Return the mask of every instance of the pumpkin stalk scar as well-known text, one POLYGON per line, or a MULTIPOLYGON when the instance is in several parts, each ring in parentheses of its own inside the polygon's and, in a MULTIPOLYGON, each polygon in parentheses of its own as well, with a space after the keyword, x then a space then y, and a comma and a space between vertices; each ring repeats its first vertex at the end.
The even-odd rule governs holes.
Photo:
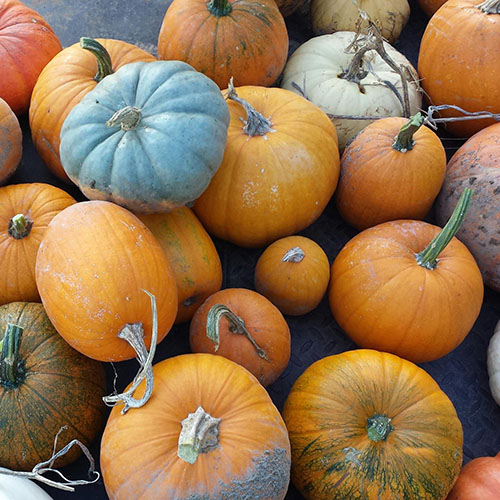
POLYGON ((120 109, 113 114, 109 120, 105 123, 107 127, 113 127, 119 125, 121 130, 128 131, 134 130, 139 124, 142 118, 141 109, 135 106, 125 106, 124 108, 120 109))
POLYGON ((29 235, 30 232, 33 225, 33 221, 26 215, 21 213, 12 217, 9 222, 8 231, 9 235, 16 239, 22 239, 29 235))
POLYGON ((210 0, 207 4, 207 8, 211 14, 217 17, 221 17, 229 15, 233 9, 230 3, 226 0, 210 0))
POLYGON ((300 247, 296 246, 288 250, 285 254, 282 259, 282 262, 291 262, 296 263, 300 262, 304 259, 305 255, 305 253, 300 247))

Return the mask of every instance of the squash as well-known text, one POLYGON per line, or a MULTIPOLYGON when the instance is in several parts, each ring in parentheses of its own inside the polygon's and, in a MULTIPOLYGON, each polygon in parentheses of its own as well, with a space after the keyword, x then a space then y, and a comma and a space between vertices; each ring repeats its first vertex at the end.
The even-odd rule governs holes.
POLYGON ((2 474, 0 472, 0 500, 11 500, 14 498, 17 500, 53 500, 53 498, 46 493, 43 489, 30 480, 22 477, 18 477, 2 474))
POLYGON ((209 77, 222 89, 226 88, 232 76, 236 86, 250 85, 269 86, 274 83, 283 70, 288 54, 288 35, 284 19, 273 0, 174 0, 166 12, 160 30, 158 40, 158 54, 160 59, 184 61, 209 77))
MULTIPOLYGON (((357 36, 354 32, 340 31, 332 34, 313 37, 301 45, 290 57, 285 68, 280 86, 302 95, 329 114, 337 129, 340 151, 343 151, 347 143, 359 132, 373 121, 373 117, 403 116, 404 111, 400 101, 403 91, 401 75, 388 65, 375 49, 360 50, 359 42, 357 51, 351 47, 357 36), (347 118, 351 116, 367 116, 367 120, 347 118), (395 94, 393 88, 399 92, 399 97, 395 94)), ((396 64, 403 67, 408 89, 409 114, 416 114, 421 106, 421 96, 416 73, 408 60, 394 48, 385 42, 378 44, 396 64)), ((366 42, 365 48, 373 46, 371 36, 366 42)))
POLYGON ((326 357, 312 364, 294 383, 283 408, 283 416, 289 432, 292 451, 292 482, 308 500, 339 500, 357 498, 387 500, 402 498, 409 500, 444 500, 460 471, 462 460, 463 431, 453 404, 430 376, 422 369, 410 362, 388 353, 360 349, 326 357))
POLYGON ((467 463, 462 469, 454 486, 446 500, 497 500, 500 489, 500 452, 494 457, 489 456, 475 458, 467 463))
POLYGON ((53 174, 66 181, 70 180, 61 165, 59 154, 61 129, 64 121, 73 107, 106 76, 128 63, 139 61, 149 62, 156 60, 154 56, 134 45, 120 40, 82 37, 80 42, 65 48, 48 63, 41 73, 34 87, 29 109, 29 120, 33 144, 44 163, 53 174))
POLYGON ((489 385, 492 396, 496 403, 500 406, 500 320, 496 325, 494 333, 489 342, 487 353, 487 367, 489 378, 489 385))
POLYGON ((341 31, 356 31, 360 20, 360 9, 373 21, 387 41, 392 44, 397 40, 402 30, 407 23, 410 15, 410 6, 407 0, 358 0, 356 4, 351 0, 311 0, 311 15, 312 27, 315 34, 320 35, 341 31))
POLYGON ((196 201, 193 208, 203 225, 212 234, 242 247, 261 247, 283 237, 298 232, 313 223, 321 214, 331 198, 337 184, 340 162, 335 128, 320 109, 303 98, 283 89, 248 86, 236 88, 232 87, 226 92, 231 117, 226 146, 221 166, 207 188, 196 201))
POLYGON ((340 326, 353 341, 361 347, 390 352, 415 362, 431 361, 440 358, 458 346, 470 331, 480 312, 484 290, 481 274, 475 260, 463 243, 453 237, 464 216, 471 197, 471 190, 466 188, 450 220, 443 229, 422 221, 402 220, 383 223, 365 230, 357 235, 344 246, 333 262, 329 292, 329 302, 334 317, 340 326))
POLYGON ((148 404, 140 410, 121 416, 116 408, 111 411, 102 439, 100 462, 106 491, 110 500, 127 500, 133 498, 155 500, 159 498, 192 499, 196 498, 254 500, 260 499, 284 500, 288 487, 290 474, 290 447, 287 430, 279 413, 266 391, 251 373, 224 357, 207 354, 186 354, 163 360, 154 366, 155 390, 148 404))
POLYGON ((264 387, 272 383, 282 374, 288 364, 291 348, 290 331, 286 321, 278 309, 262 295, 252 290, 240 288, 229 288, 215 293, 205 300, 193 316, 190 326, 189 335, 191 350, 198 353, 203 352, 223 356, 243 366, 251 372, 264 387))
POLYGON ((345 149, 341 159, 341 169, 339 183, 335 196, 337 209, 342 217, 350 224, 358 229, 364 229, 386 221, 401 219, 423 219, 429 212, 442 186, 446 169, 446 153, 438 136, 430 129, 422 126, 424 119, 422 115, 418 113, 409 120, 399 117, 383 118, 372 123, 362 130, 345 149))
POLYGON ((436 219, 440 225, 447 219, 457 201, 459 192, 466 186, 472 187, 475 194, 469 210, 469 215, 460 228, 457 234, 460 240, 466 244, 478 263, 485 284, 496 291, 500 291, 500 239, 498 231, 498 223, 500 216, 500 142, 498 138, 500 131, 500 124, 496 123, 482 130, 469 139, 457 150, 448 163, 445 177, 441 192, 436 202, 436 219))
MULTIPOLYGON (((70 347, 56 331, 39 303, 13 302, 0 307, 0 333, 2 346, 0 350, 0 421, 3 438, 0 447, 0 466, 17 471, 31 471, 35 465, 51 457, 55 437, 61 427, 68 426, 60 438, 68 442, 76 438, 87 446, 100 433, 104 424, 106 409, 101 400, 106 387, 104 368, 101 364, 82 355, 70 347)), ((67 464, 79 457, 79 451, 76 447, 55 462, 58 467, 67 464)))
POLYGON ((222 161, 229 122, 228 108, 217 86, 208 78, 185 63, 178 61, 155 61, 150 63, 140 62, 128 64, 105 78, 72 109, 61 128, 60 156, 63 167, 70 178, 89 199, 113 201, 137 213, 150 213, 165 212, 193 201, 203 192, 222 161))
POLYGON ((9 106, 4 100, 0 98, 0 185, 5 183, 8 179, 16 170, 21 160, 22 154, 22 131, 18 119, 9 106))
POLYGON ((39 75, 44 67, 62 48, 60 41, 49 25, 41 15, 18 0, 3 0, 0 5, 0 68, 2 76, 0 80, 0 98, 4 99, 15 114, 20 115, 28 111, 31 93, 39 75))
POLYGON ((418 0, 418 3, 421 9, 426 13, 428 17, 430 17, 448 0, 418 0))
MULTIPOLYGON (((469 112, 484 112, 500 113, 500 90, 496 73, 490 69, 500 66, 500 54, 498 50, 500 43, 500 0, 486 0, 481 3, 476 0, 448 0, 430 19, 421 40, 418 58, 418 71, 424 91, 430 103, 434 105, 455 105, 469 112)), ((494 119, 471 119, 447 122, 447 129, 453 134, 459 137, 469 137, 488 125, 495 123, 494 119)), ((464 117, 463 113, 449 108, 440 112, 442 117, 464 117)))
POLYGON ((255 268, 255 289, 270 300, 283 314, 296 315, 306 314, 316 308, 324 296, 328 286, 330 275, 330 266, 328 258, 324 251, 314 240, 301 236, 290 236, 278 240, 266 248, 259 258, 255 268))
POLYGON ((49 223, 55 215, 76 202, 71 196, 64 191, 51 185, 42 183, 29 183, 5 186, 0 188, 0 305, 16 301, 40 302, 40 298, 37 288, 34 275, 36 257, 39 246, 49 223))
POLYGON ((161 245, 166 255, 175 277, 178 295, 178 309, 175 323, 189 321, 195 312, 205 299, 220 289, 222 284, 222 267, 217 250, 212 240, 192 210, 187 207, 181 207, 164 214, 138 215, 139 219, 149 228, 161 245))

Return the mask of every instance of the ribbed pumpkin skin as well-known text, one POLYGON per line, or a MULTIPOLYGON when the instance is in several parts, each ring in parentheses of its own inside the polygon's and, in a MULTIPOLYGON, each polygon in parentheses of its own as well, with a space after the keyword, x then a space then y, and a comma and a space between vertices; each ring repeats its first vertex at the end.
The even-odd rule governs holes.
POLYGON ((321 215, 337 186, 340 164, 335 127, 321 110, 303 98, 283 89, 247 86, 236 88, 238 96, 247 101, 260 113, 271 121, 273 132, 251 137, 244 132, 242 120, 247 120, 247 115, 243 107, 238 103, 228 100, 231 118, 223 161, 218 171, 207 188, 194 204, 194 210, 206 229, 214 235, 243 247, 260 247, 301 230, 311 224, 321 215))
POLYGON ((92 201, 75 204, 57 215, 48 227, 37 255, 35 275, 42 302, 52 323, 65 340, 76 349, 89 357, 103 361, 118 361, 135 357, 135 352, 127 342, 116 336, 127 323, 141 323, 144 329, 146 346, 150 346, 151 336, 152 314, 150 297, 142 290, 150 292, 156 297, 158 317, 158 343, 164 338, 173 324, 177 310, 177 295, 174 277, 161 246, 145 225, 130 212, 110 202, 92 201))
POLYGON ((418 3, 424 12, 430 17, 448 0, 418 0, 418 3))
POLYGON ((139 411, 131 411, 122 416, 116 406, 110 414, 102 439, 100 463, 107 494, 111 500, 156 500, 160 498, 182 500, 204 499, 253 500, 284 500, 288 488, 290 469, 290 452, 288 434, 281 416, 265 390, 249 372, 226 358, 205 354, 188 354, 166 359, 154 365, 155 388, 149 402, 139 411), (221 419, 219 427, 219 445, 210 451, 200 454, 194 464, 190 464, 177 457, 178 438, 181 428, 180 422, 196 410, 199 405, 212 416, 221 419))
POLYGON ((340 214, 347 222, 358 229, 364 229, 386 221, 401 219, 423 219, 429 211, 442 186, 446 168, 446 153, 438 136, 429 128, 422 126, 414 135, 413 149, 403 152, 394 149, 392 145, 402 126, 409 122, 406 118, 390 117, 377 120, 361 131, 345 149, 341 159, 341 169, 338 187, 335 194, 336 204, 340 214))
POLYGON ((369 350, 355 350, 324 358, 311 365, 295 382, 284 405, 283 416, 289 432, 292 449, 292 481, 308 500, 393 500, 398 498, 410 500, 441 500, 445 498, 460 470, 462 459, 463 431, 452 403, 434 380, 423 370, 412 363, 390 354, 369 350), (375 442, 367 436, 367 420, 375 415, 383 415, 391 419, 392 430, 385 440, 375 442))
POLYGON ((137 215, 151 231, 158 240, 166 254, 169 263, 175 276, 178 295, 178 310, 175 323, 189 321, 197 309, 208 296, 220 290, 222 282, 222 267, 217 250, 212 240, 192 210, 187 207, 182 207, 163 214, 137 215))
POLYGON ((0 305, 16 301, 24 301, 39 302, 40 298, 35 281, 35 264, 38 248, 50 222, 60 211, 76 203, 74 199, 64 191, 52 185, 41 183, 30 183, 4 186, 0 188, 0 305), (31 229, 25 237, 18 239, 14 238, 9 232, 9 226, 12 218, 19 214, 23 214, 33 221, 31 229))
POLYGON ((22 132, 17 117, 6 102, 0 98, 0 185, 4 183, 16 170, 21 160, 22 154, 22 132))
MULTIPOLYGON (((212 14, 208 8, 206 0, 174 0, 166 12, 160 31, 158 41, 158 54, 160 59, 179 60, 186 62, 215 81, 221 89, 226 89, 232 76, 235 86, 251 85, 264 86, 271 86, 283 70, 288 54, 288 35, 284 20, 274 0, 228 0, 231 10, 230 14, 219 16, 212 14)), ((215 4, 225 4, 225 1, 215 0, 215 4)))
POLYGON ((337 322, 350 338, 361 347, 391 352, 414 362, 430 361, 442 357, 458 346, 470 331, 480 312, 484 290, 481 274, 475 260, 463 243, 455 237, 440 254, 436 268, 430 270, 418 264, 415 254, 424 250, 442 228, 421 221, 399 220, 377 225, 358 234, 345 245, 333 262, 329 290, 330 307, 337 322))
MULTIPOLYGON (((44 164, 56 175, 63 180, 70 181, 61 164, 59 156, 60 138, 61 127, 65 119, 73 107, 91 90, 98 84, 94 79, 98 69, 96 58, 90 51, 81 48, 79 42, 64 49, 47 64, 41 73, 34 87, 29 109, 29 119, 33 143, 44 164)), ((98 38, 97 40, 109 53, 114 71, 126 64, 139 61, 152 61, 157 60, 154 56, 136 46, 120 40, 98 38)))
POLYGON ((17 0, 0 0, 0 65, 2 76, 0 80, 0 97, 6 101, 17 116, 28 110, 31 93, 39 75, 46 64, 62 49, 60 41, 46 21, 36 12, 17 0))
MULTIPOLYGON (((16 470, 30 471, 36 464, 51 458, 55 435, 63 425, 69 426, 59 435, 58 450, 75 438, 88 446, 102 429, 107 411, 101 399, 106 389, 105 373, 101 364, 82 355, 70 347, 56 331, 39 303, 13 302, 0 307, 0 338, 3 338, 7 324, 12 323, 24 328, 20 344, 20 356, 25 362, 26 379, 17 388, 7 387, 0 383, 0 423, 3 437, 0 449, 0 466, 16 470)), ((82 453, 76 445, 63 457, 55 462, 56 467, 72 462, 82 453)))
POLYGON ((220 165, 223 155, 229 121, 229 112, 218 87, 207 77, 181 61, 155 61, 150 63, 140 62, 128 64, 105 78, 72 109, 61 130, 60 156, 65 171, 89 199, 113 201, 137 213, 152 213, 165 212, 194 200, 201 194, 220 165), (109 127, 106 123, 116 112, 132 105, 140 109, 140 120, 132 130, 124 129, 119 125, 109 127))

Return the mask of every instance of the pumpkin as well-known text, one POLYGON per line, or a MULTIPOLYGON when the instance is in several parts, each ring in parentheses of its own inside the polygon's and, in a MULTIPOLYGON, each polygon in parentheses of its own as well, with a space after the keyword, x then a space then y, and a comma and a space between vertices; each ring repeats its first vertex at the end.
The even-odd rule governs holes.
POLYGON ((266 391, 251 373, 224 357, 207 354, 186 354, 163 360, 154 366, 155 389, 149 403, 143 409, 121 416, 116 408, 111 411, 102 439, 100 463, 107 494, 111 500, 174 498, 184 500, 196 498, 254 500, 258 499, 283 500, 286 494, 290 476, 290 448, 287 430, 279 413, 266 391))
POLYGON ((0 67, 2 75, 0 82, 0 98, 4 99, 16 115, 24 114, 28 109, 32 90, 42 69, 62 48, 59 40, 47 22, 35 11, 18 0, 0 0, 0 67))
MULTIPOLYGON (((106 387, 104 370, 101 364, 82 355, 70 347, 56 331, 40 303, 14 302, 0 307, 0 334, 2 338, 0 352, 0 422, 3 438, 0 448, 0 466, 17 471, 28 471, 51 456, 55 437, 61 427, 68 426, 58 439, 68 442, 76 438, 87 446, 101 432, 107 410, 101 400, 106 387)), ((79 455, 79 449, 75 447, 55 462, 58 467, 75 460, 79 455)))
POLYGON ((273 84, 283 70, 288 54, 288 35, 284 20, 274 0, 174 0, 166 12, 160 30, 158 40, 158 54, 160 59, 184 61, 216 82, 221 89, 225 89, 233 76, 236 86, 250 85, 269 86, 273 84))
POLYGON ((475 258, 482 273, 485 284, 495 290, 500 292, 500 239, 498 231, 498 223, 500 215, 500 161, 498 157, 500 153, 500 124, 494 124, 484 129, 465 142, 455 153, 448 163, 442 190, 436 202, 436 219, 440 225, 451 213, 458 198, 458 194, 466 185, 474 188, 474 197, 469 210, 469 215, 457 233, 460 240, 465 243, 475 258))
POLYGON ((442 357, 459 345, 471 329, 480 312, 484 289, 479 268, 466 246, 453 236, 464 215, 471 196, 471 190, 465 190, 450 220, 443 229, 423 221, 405 220, 386 222, 362 231, 344 246, 333 262, 329 292, 329 302, 334 318, 349 337, 361 347, 390 352, 415 362, 429 361, 442 357))
MULTIPOLYGON (((404 112, 400 100, 403 89, 401 75, 388 65, 374 48, 367 51, 351 48, 357 34, 347 31, 339 31, 332 34, 313 37, 301 45, 290 57, 285 67, 280 87, 299 93, 328 113, 337 129, 340 151, 343 151, 347 143, 359 132, 374 120, 368 117, 402 116, 404 112), (351 116, 367 116, 366 120, 348 118, 351 116), (400 96, 395 95, 393 88, 397 90, 400 96)), ((413 116, 421 106, 421 97, 416 72, 405 57, 386 42, 380 42, 381 46, 396 65, 404 67, 408 89, 409 111, 413 116)), ((372 46, 370 39, 365 47, 372 46)))
POLYGON ((487 353, 487 368, 489 376, 489 387, 494 400, 500 407, 500 320, 496 325, 494 333, 489 342, 487 353))
POLYGON ((421 126, 425 118, 419 113, 409 120, 401 117, 393 117, 383 118, 372 123, 362 130, 345 149, 341 159, 341 170, 338 188, 335 195, 337 208, 341 216, 350 224, 358 229, 364 229, 383 222, 399 219, 423 219, 430 210, 442 186, 446 168, 446 154, 440 139, 431 129, 421 126))
POLYGON ((283 16, 286 17, 292 14, 301 8, 306 10, 308 8, 308 4, 311 0, 274 0, 283 16))
POLYGON ((447 499, 448 500, 497 500, 500 489, 500 452, 494 457, 479 457, 470 461, 463 467, 457 480, 447 499))
POLYGON ((244 247, 261 247, 285 236, 298 232, 314 222, 321 214, 331 198, 337 184, 340 162, 335 128, 323 112, 305 99, 283 89, 246 86, 235 89, 231 86, 226 94, 231 117, 226 146, 221 166, 207 188, 195 202, 193 209, 204 226, 213 235, 244 247))
POLYGON ((73 108, 66 119, 61 130, 60 156, 64 169, 70 178, 89 199, 110 200, 138 213, 150 213, 165 212, 193 201, 203 192, 222 161, 229 122, 228 108, 217 86, 208 78, 185 63, 178 61, 153 61, 127 64, 104 79, 73 108))
POLYGON ((41 241, 47 229, 49 223, 55 215, 76 202, 69 194, 59 188, 43 183, 30 183, 5 186, 0 188, 0 304, 18 301, 39 302, 40 298, 34 276, 36 256, 41 241))
POLYGON ((75 204, 60 212, 49 224, 39 248, 36 261, 35 276, 41 299, 50 319, 59 333, 73 347, 87 356, 103 361, 117 361, 133 358, 136 352, 122 336, 132 329, 138 330, 148 348, 151 340, 152 319, 150 300, 143 290, 155 295, 158 308, 158 343, 164 338, 174 322, 177 310, 177 297, 175 279, 162 248, 154 236, 140 220, 127 210, 113 203, 102 201, 89 201, 75 204))
POLYGON ((430 17, 448 0, 418 0, 418 3, 421 9, 430 17))
POLYGON ((283 408, 283 416, 289 432, 292 451, 292 481, 304 496, 311 500, 335 500, 360 498, 374 500, 393 500, 400 497, 409 500, 443 500, 451 488, 460 470, 462 459, 463 432, 453 404, 430 376, 422 369, 410 362, 388 353, 360 349, 326 357, 312 364, 294 383, 283 408))
MULTIPOLYGON (((500 42, 500 0, 487 0, 480 3, 476 0, 448 0, 430 19, 421 40, 418 58, 418 71, 424 91, 430 103, 434 105, 453 105, 458 106, 468 112, 484 112, 500 113, 500 90, 497 84, 498 80, 496 71, 491 70, 500 66, 500 54, 498 50, 500 42)), ((450 132, 460 137, 469 137, 485 127, 494 123, 493 119, 471 119, 447 122, 447 127, 450 132)), ((445 109, 439 113, 444 117, 464 117, 463 113, 452 109, 445 109)))
POLYGON ((17 118, 6 102, 0 98, 0 185, 4 183, 16 170, 21 160, 22 154, 22 132, 17 118))
POLYGON ((278 240, 268 246, 258 259, 255 269, 255 289, 270 300, 283 314, 296 315, 306 314, 316 308, 324 296, 327 289, 330 276, 330 265, 327 256, 323 250, 314 240, 301 236, 289 236, 278 240))
POLYGON ((30 480, 22 477, 18 477, 2 474, 0 472, 0 500, 11 500, 14 498, 17 500, 54 500, 45 491, 30 480))
POLYGON ((29 109, 29 120, 33 144, 44 163, 55 175, 64 180, 70 181, 61 164, 59 155, 60 141, 60 134, 63 122, 73 107, 106 76, 112 73, 125 64, 138 61, 155 61, 155 57, 136 46, 120 40, 108 39, 94 39, 83 37, 80 42, 65 48, 46 65, 39 77, 34 87, 29 109))
POLYGON ((222 267, 217 250, 212 240, 192 210, 187 207, 181 207, 168 213, 160 214, 139 215, 140 220, 148 227, 162 246, 175 277, 178 295, 178 309, 175 323, 189 321, 197 309, 207 297, 221 289, 222 280, 222 267))
POLYGON ((402 30, 407 23, 410 15, 410 8, 408 0, 358 0, 356 4, 351 0, 332 1, 328 0, 311 0, 311 20, 314 33, 319 35, 331 33, 338 31, 356 31, 360 20, 360 8, 375 23, 384 38, 391 44, 397 40, 402 30))
POLYGON ((245 367, 256 377, 263 386, 267 386, 276 380, 286 368, 289 362, 291 345, 289 326, 279 310, 264 296, 252 290, 240 288, 229 288, 212 294, 196 311, 191 321, 189 333, 190 345, 193 352, 204 352, 223 356, 245 367))

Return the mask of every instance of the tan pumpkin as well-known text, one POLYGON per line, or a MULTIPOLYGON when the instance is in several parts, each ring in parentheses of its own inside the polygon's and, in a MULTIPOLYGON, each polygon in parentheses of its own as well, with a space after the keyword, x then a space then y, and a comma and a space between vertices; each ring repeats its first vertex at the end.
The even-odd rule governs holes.
POLYGON ((18 120, 16 116, 9 106, 4 100, 0 98, 0 185, 4 184, 17 168, 21 160, 22 154, 22 131, 18 120))

